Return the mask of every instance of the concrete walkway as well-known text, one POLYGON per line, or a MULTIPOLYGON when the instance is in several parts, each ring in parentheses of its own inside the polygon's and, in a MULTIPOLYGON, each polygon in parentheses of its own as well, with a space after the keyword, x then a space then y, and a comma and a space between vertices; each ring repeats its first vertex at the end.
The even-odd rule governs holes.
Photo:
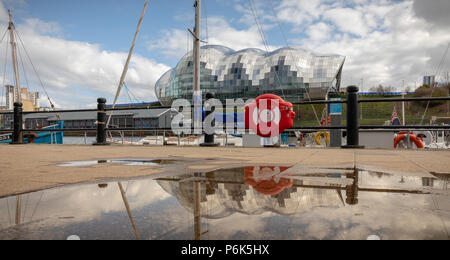
POLYGON ((112 164, 97 165, 90 167, 60 167, 55 164, 74 161, 133 158, 137 159, 172 158, 197 159, 185 167, 185 169, 207 171, 224 165, 241 164, 259 165, 278 164, 329 167, 363 167, 367 169, 382 169, 386 171, 399 172, 416 176, 428 176, 432 173, 450 174, 450 151, 384 150, 307 149, 289 148, 240 148, 230 147, 209 148, 168 146, 164 147, 136 146, 110 146, 102 147, 71 145, 13 145, 1 144, 0 149, 0 155, 2 159, 0 170, 0 197, 25 193, 68 184, 148 176, 162 172, 158 168, 146 166, 128 166, 112 164))

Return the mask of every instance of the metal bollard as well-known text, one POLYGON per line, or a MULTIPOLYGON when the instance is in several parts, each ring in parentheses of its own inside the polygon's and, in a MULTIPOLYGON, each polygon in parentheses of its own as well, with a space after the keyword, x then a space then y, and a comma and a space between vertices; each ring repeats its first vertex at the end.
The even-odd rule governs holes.
POLYGON ((407 149, 411 149, 412 147, 411 139, 411 135, 414 133, 412 132, 409 130, 408 129, 406 136, 406 141, 407 149))
POLYGON ((12 143, 10 144, 23 144, 23 135, 22 131, 23 127, 23 114, 22 116, 23 108, 23 104, 19 102, 15 102, 17 103, 14 103, 14 113, 13 117, 14 117, 13 126, 13 130, 12 143))
POLYGON ((163 132, 163 146, 167 145, 166 137, 166 133, 164 130, 163 132))
MULTIPOLYGON (((205 132, 204 137, 204 143, 200 144, 200 146, 205 147, 215 147, 220 145, 216 143, 214 143, 214 134, 212 135, 206 134, 205 132)), ((211 108, 213 109, 205 109, 205 119, 214 112, 215 108, 211 108)), ((215 97, 213 93, 207 93, 206 96, 206 100, 214 99, 215 97)), ((213 120, 212 125, 213 127, 215 124, 215 120, 213 120)))
POLYGON ((347 145, 341 148, 356 149, 360 149, 365 147, 359 145, 359 120, 358 113, 359 109, 358 102, 358 96, 357 92, 359 91, 358 87, 354 86, 349 86, 347 89, 347 145))
POLYGON ((106 99, 104 98, 100 98, 96 101, 98 102, 97 121, 97 142, 92 145, 99 145, 97 146, 105 145, 109 145, 106 140, 106 122, 107 118, 106 111, 106 99))

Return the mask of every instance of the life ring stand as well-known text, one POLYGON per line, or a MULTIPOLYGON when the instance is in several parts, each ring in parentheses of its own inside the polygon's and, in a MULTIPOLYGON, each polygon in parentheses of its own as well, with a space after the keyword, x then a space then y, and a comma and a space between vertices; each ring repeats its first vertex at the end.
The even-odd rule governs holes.
POLYGON ((285 131, 285 130, 293 127, 293 121, 295 117, 295 113, 293 110, 293 104, 284 100, 280 97, 272 94, 265 94, 258 97, 252 102, 245 106, 245 129, 250 129, 261 137, 268 138, 277 136, 285 131))
MULTIPOLYGON (((410 139, 410 141, 414 143, 418 149, 423 149, 425 146, 423 140, 415 135, 411 133, 410 135, 409 133, 410 139)), ((394 148, 397 149, 398 145, 400 142, 400 141, 404 140, 408 133, 401 132, 403 133, 398 133, 394 140, 394 148)))

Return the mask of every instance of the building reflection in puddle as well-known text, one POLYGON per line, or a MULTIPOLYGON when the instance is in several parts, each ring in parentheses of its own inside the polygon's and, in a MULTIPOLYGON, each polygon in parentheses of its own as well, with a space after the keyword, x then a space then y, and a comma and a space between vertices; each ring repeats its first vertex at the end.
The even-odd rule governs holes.
MULTIPOLYGON (((295 215, 304 212, 312 211, 317 208, 340 208, 358 205, 359 201, 358 196, 360 191, 375 194, 401 194, 428 195, 429 191, 416 185, 414 190, 408 187, 404 189, 392 188, 385 184, 378 187, 359 188, 360 169, 324 169, 316 168, 309 174, 305 172, 300 173, 291 171, 292 167, 261 166, 263 167, 244 167, 242 175, 242 168, 222 170, 193 176, 189 175, 181 175, 174 178, 158 179, 159 184, 169 193, 177 198, 186 209, 194 214, 195 226, 195 239, 200 239, 202 234, 207 233, 200 230, 201 218, 212 219, 222 219, 237 213, 248 215, 258 215, 269 212, 285 216, 295 215)), ((448 179, 408 177, 410 179, 421 180, 424 188, 433 187, 436 180, 442 183, 442 189, 447 189, 448 179)), ((374 175, 378 178, 391 177, 396 175, 383 173, 371 173, 363 171, 365 175, 374 175)), ((403 175, 398 183, 405 183, 403 175)), ((448 232, 443 225, 443 233, 448 232)), ((389 201, 384 202, 389 205, 389 201)))
POLYGON ((91 185, 72 186, 13 197, 0 200, 0 239, 63 239, 72 234, 78 235, 83 239, 293 239, 364 239, 369 235, 376 234, 384 238, 440 238, 449 239, 450 209, 445 204, 449 199, 447 192, 448 175, 435 174, 436 177, 406 177, 390 173, 361 171, 357 169, 329 168, 302 168, 286 166, 259 166, 225 169, 206 173, 182 174, 167 178, 138 180, 122 184, 122 182, 91 185), (11 201, 15 198, 15 225, 10 222, 13 213, 11 201))

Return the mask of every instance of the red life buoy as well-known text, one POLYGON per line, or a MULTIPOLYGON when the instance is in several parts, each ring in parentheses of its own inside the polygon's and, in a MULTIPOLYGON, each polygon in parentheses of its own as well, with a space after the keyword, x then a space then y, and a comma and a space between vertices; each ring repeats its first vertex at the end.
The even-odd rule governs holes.
POLYGON ((245 128, 250 129, 262 137, 272 137, 277 136, 286 130, 293 127, 293 121, 295 117, 295 112, 293 112, 293 107, 292 103, 284 101, 283 99, 278 96, 271 94, 266 94, 257 98, 251 103, 245 106, 245 128))
MULTIPOLYGON (((425 147, 425 146, 422 140, 413 134, 410 134, 410 141, 415 143, 413 144, 415 144, 417 148, 422 149, 425 147)), ((395 139, 394 140, 394 148, 396 149, 399 143, 406 138, 407 134, 405 133, 399 133, 395 139)))

